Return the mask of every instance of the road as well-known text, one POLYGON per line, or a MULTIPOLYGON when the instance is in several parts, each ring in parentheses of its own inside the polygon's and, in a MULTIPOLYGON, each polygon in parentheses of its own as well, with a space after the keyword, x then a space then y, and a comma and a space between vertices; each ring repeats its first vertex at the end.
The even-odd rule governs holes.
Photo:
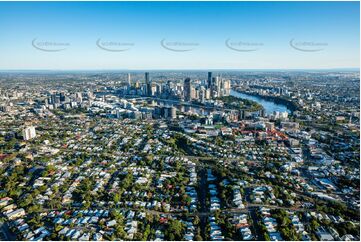
POLYGON ((256 240, 266 241, 265 240, 264 235, 260 233, 261 229, 260 225, 258 224, 258 220, 256 212, 256 209, 249 209, 248 212, 250 219, 251 217, 252 223, 253 235, 254 235, 256 240))
POLYGON ((207 198, 207 186, 206 169, 203 167, 202 167, 199 172, 200 182, 199 190, 199 194, 200 212, 198 212, 198 215, 200 219, 200 223, 201 235, 204 240, 206 239, 206 233, 207 217, 208 213, 206 204, 207 198))

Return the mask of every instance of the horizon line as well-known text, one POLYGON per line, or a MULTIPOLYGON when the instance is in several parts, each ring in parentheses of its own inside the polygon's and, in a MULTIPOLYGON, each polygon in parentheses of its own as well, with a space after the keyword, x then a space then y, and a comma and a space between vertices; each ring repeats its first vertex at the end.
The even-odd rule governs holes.
POLYGON ((120 72, 127 71, 293 71, 308 70, 313 71, 317 70, 322 71, 342 70, 355 71, 360 71, 360 67, 337 67, 333 68, 243 68, 245 69, 237 68, 188 68, 190 69, 184 68, 177 68, 173 69, 167 68, 163 69, 151 68, 127 69, 0 69, 0 72, 32 72, 36 71, 53 72, 61 72, 84 71, 122 71, 120 72))

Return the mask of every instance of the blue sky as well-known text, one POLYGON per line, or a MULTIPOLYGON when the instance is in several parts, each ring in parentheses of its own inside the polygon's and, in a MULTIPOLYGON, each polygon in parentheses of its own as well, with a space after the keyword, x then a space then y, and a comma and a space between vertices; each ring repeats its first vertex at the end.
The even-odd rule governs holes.
POLYGON ((289 69, 358 68, 360 63, 359 30, 359 2, 105 2, 0 2, 0 70, 17 69, 94 69, 99 70, 110 69, 289 69), (65 45, 62 51, 52 52, 40 50, 34 47, 44 47, 44 42, 52 42, 45 49, 60 49, 55 44, 65 45), (101 46, 112 49, 129 49, 121 52, 106 51, 95 44, 99 38, 101 46), (161 46, 161 39, 171 49, 191 51, 172 51, 161 46), (226 39, 235 49, 252 51, 235 51, 225 45, 226 39), (109 46, 109 42, 127 44, 127 46, 109 46))

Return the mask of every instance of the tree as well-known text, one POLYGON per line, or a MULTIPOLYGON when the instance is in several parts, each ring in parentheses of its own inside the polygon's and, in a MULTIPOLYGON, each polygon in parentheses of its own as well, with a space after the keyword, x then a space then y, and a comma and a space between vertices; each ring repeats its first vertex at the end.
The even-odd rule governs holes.
POLYGON ((114 203, 116 203, 120 202, 121 195, 119 194, 121 193, 115 193, 113 199, 114 203))
POLYGON ((110 215, 111 215, 112 218, 116 220, 117 224, 122 224, 124 220, 124 218, 122 214, 118 211, 114 209, 115 210, 112 210, 110 215))
POLYGON ((310 224, 312 230, 316 230, 319 226, 318 222, 314 219, 313 219, 310 224))
POLYGON ((200 222, 200 220, 198 216, 196 215, 193 222, 195 224, 193 225, 198 225, 200 222))
POLYGON ((115 233, 117 238, 125 238, 126 234, 126 232, 124 230, 123 226, 121 226, 121 225, 117 223, 116 227, 115 228, 115 233))
POLYGON ((147 241, 149 235, 151 231, 150 229, 150 225, 148 223, 144 231, 142 239, 143 241, 147 241))
POLYGON ((266 231, 263 235, 265 240, 268 241, 272 240, 270 238, 270 237, 266 231))
POLYGON ((175 241, 176 240, 174 234, 168 234, 168 237, 169 241, 175 241))
POLYGON ((203 240, 202 236, 198 233, 195 237, 195 240, 198 241, 202 241, 203 240))
POLYGON ((169 239, 170 240, 181 240, 182 238, 183 229, 183 225, 180 221, 176 220, 171 220, 168 225, 166 229, 165 234, 169 239))
POLYGON ((282 217, 281 218, 281 222, 282 220, 281 225, 281 226, 285 226, 290 224, 291 222, 290 218, 286 216, 282 217))
POLYGON ((25 207, 32 203, 33 201, 33 196, 30 194, 29 194, 24 198, 26 199, 22 199, 19 203, 20 208, 21 207, 25 207))

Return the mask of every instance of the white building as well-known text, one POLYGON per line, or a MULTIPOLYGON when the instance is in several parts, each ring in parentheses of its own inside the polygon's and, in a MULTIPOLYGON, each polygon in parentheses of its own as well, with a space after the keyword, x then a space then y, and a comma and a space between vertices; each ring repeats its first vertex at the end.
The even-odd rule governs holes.
POLYGON ((23 136, 24 140, 29 140, 36 137, 36 134, 35 127, 31 126, 26 128, 23 130, 23 136))

